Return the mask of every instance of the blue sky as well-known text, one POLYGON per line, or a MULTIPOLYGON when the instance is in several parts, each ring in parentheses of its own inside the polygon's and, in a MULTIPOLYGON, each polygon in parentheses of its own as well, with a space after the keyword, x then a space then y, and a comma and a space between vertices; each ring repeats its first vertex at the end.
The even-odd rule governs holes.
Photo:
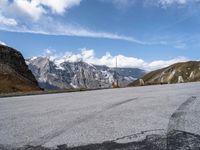
POLYGON ((93 50, 92 59, 88 62, 113 66, 114 57, 118 56, 122 59, 122 67, 138 67, 155 69, 161 67, 180 61, 191 60, 198 60, 200 56, 199 50, 200 46, 200 17, 199 0, 59 0, 55 2, 55 0, 0 0, 0 41, 21 51, 26 58, 41 55, 51 55, 59 57, 66 55, 84 57, 83 53, 88 51, 89 55, 93 50), (106 53, 110 55, 105 62, 106 53))

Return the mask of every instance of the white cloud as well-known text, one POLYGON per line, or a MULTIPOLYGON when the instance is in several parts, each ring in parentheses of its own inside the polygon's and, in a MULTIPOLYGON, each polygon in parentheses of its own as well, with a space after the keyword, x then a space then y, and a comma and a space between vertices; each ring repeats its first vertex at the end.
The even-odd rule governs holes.
POLYGON ((142 2, 144 6, 162 6, 162 8, 164 8, 175 4, 178 5, 183 5, 191 3, 199 2, 199 0, 101 0, 99 1, 105 2, 109 2, 113 4, 118 8, 127 8, 139 2, 141 3, 142 2))
POLYGON ((48 20, 44 23, 34 25, 36 26, 33 25, 29 27, 23 26, 19 26, 15 28, 4 27, 0 27, 3 30, 13 32, 20 32, 25 33, 40 34, 47 35, 66 36, 71 36, 84 37, 97 38, 101 38, 117 40, 121 40, 135 43, 143 45, 148 45, 161 44, 162 46, 162 43, 158 42, 150 42, 139 40, 133 37, 121 35, 116 33, 102 32, 94 31, 80 27, 80 26, 67 25, 63 25, 58 22, 58 23, 51 21, 53 20, 48 20))
POLYGON ((8 1, 9 0, 1 0, 0 3, 0 9, 1 9, 7 5, 8 1))
POLYGON ((69 9, 74 6, 76 6, 80 4, 81 0, 59 0, 55 2, 55 0, 16 0, 12 1, 6 0, 1 0, 0 3, 0 12, 7 15, 16 16, 17 18, 21 17, 22 19, 25 15, 26 16, 34 20, 34 21, 38 21, 44 14, 51 14, 49 13, 57 14, 61 15, 69 9), (49 11, 50 10, 52 11, 49 11))
POLYGON ((0 14, 0 25, 12 26, 16 26, 17 25, 17 21, 15 19, 11 18, 7 18, 3 16, 0 14))
POLYGON ((3 14, 5 11, 5 13, 10 12, 8 10, 10 9, 7 9, 8 5, 8 0, 0 0, 0 26, 16 26, 17 25, 17 21, 12 17, 8 17, 9 15, 5 17, 3 14))
POLYGON ((38 3, 46 6, 50 8, 53 13, 62 14, 67 10, 74 6, 78 6, 80 4, 81 0, 60 0, 55 2, 55 0, 36 0, 38 3))
POLYGON ((51 59, 52 60, 59 58, 60 58, 64 55, 62 54, 58 54, 56 50, 49 48, 48 48, 44 50, 43 55, 45 57, 47 57, 51 59))
POLYGON ((117 8, 121 9, 125 10, 124 9, 133 5, 134 4, 136 4, 134 3, 138 1, 136 0, 100 0, 100 1, 114 4, 117 8))
POLYGON ((87 49, 85 48, 80 50, 82 51, 79 53, 66 52, 65 54, 56 54, 56 51, 51 52, 53 51, 47 52, 51 54, 51 55, 52 56, 48 55, 51 59, 51 60, 55 60, 56 64, 58 65, 63 62, 67 61, 68 62, 73 62, 82 61, 86 62, 90 64, 99 65, 105 65, 111 67, 116 67, 116 58, 118 61, 118 67, 133 68, 139 68, 144 69, 148 71, 159 69, 173 64, 179 62, 183 62, 188 61, 188 59, 184 57, 178 57, 174 59, 168 60, 157 60, 150 62, 145 61, 145 60, 133 57, 128 57, 120 54, 115 56, 112 55, 108 52, 104 55, 101 57, 96 57, 95 55, 95 51, 92 49, 87 49))
POLYGON ((168 60, 163 61, 165 60, 158 60, 151 62, 147 64, 147 68, 150 68, 148 69, 153 70, 161 68, 166 67, 175 63, 188 61, 190 60, 184 57, 179 57, 174 59, 168 60))
MULTIPOLYGON (((59 27, 57 25, 57 28, 58 30, 53 34, 58 35, 56 34, 60 35, 77 36, 83 37, 100 38, 105 38, 109 39, 122 40, 131 42, 144 45, 149 45, 154 44, 154 43, 142 41, 140 40, 138 40, 132 37, 121 35, 113 33, 105 32, 98 32, 89 30, 82 28, 77 27, 77 28, 72 27, 68 26, 70 27, 64 27, 64 29, 61 25, 59 30, 59 27)), ((52 31, 51 33, 45 32, 48 34, 52 34, 52 31)))
POLYGON ((0 45, 2 45, 6 46, 6 43, 1 41, 0 40, 0 45))
MULTIPOLYGON (((55 2, 55 0, 18 0, 10 2, 7 0, 0 0, 0 29, 6 31, 17 32, 48 35, 69 36, 85 37, 94 38, 101 38, 126 41, 142 45, 167 45, 163 42, 151 41, 146 41, 138 39, 133 36, 129 36, 118 33, 113 33, 102 31, 94 31, 77 25, 66 23, 64 24, 56 20, 56 17, 52 17, 49 13, 63 14, 63 13, 72 7, 80 4, 82 0, 60 0, 55 2), (27 15, 31 20, 26 19, 27 15), (3 17, 7 15, 9 17, 3 17)), ((139 0, 113 0, 112 2, 121 6, 129 6, 139 0)), ((100 0, 109 2, 111 1, 105 0, 100 0)))
MULTIPOLYGON (((158 6, 160 7, 161 5, 161 8, 165 8, 169 7, 173 5, 175 5, 179 7, 180 6, 190 6, 191 4, 193 5, 197 5, 199 2, 199 0, 144 0, 146 4, 151 5, 151 2, 154 6, 158 6), (150 3, 147 2, 151 1, 150 2, 150 3)), ((198 7, 197 8, 198 10, 198 7)))
MULTIPOLYGON (((48 7, 53 13, 61 14, 72 7, 80 4, 81 0, 62 0, 55 2, 55 0, 19 0, 11 2, 11 3, 6 0, 2 0, 0 3, 1 4, 0 9, 0 29, 5 31, 16 32, 28 33, 48 35, 56 35, 84 37, 97 38, 102 38, 127 41, 139 44, 145 45, 156 44, 154 43, 148 42, 136 39, 136 38, 115 33, 106 32, 102 31, 95 31, 81 27, 77 25, 64 24, 57 21, 48 14, 49 10, 44 8, 48 7), (31 23, 30 20, 25 20, 25 16, 34 20, 31 23), (16 20, 12 18, 5 18, 4 15, 13 17, 17 19, 16 20), (47 17, 43 17, 40 19, 43 14, 47 17), (10 10, 9 12, 6 10, 10 10)), ((120 1, 124 4, 125 2, 120 1)))
POLYGON ((53 50, 48 48, 44 50, 44 56, 51 57, 55 54, 55 50, 53 50))
MULTIPOLYGON (((84 37, 97 38, 102 38, 127 41, 143 45, 165 45, 166 41, 160 42, 146 41, 138 39, 133 36, 129 36, 118 33, 113 33, 102 31, 95 31, 76 25, 71 25, 67 23, 64 24, 56 20, 56 17, 52 17, 50 13, 62 14, 72 7, 80 4, 82 0, 60 0, 55 2, 55 0, 16 0, 12 1, 6 0, 0 0, 0 29, 5 31, 16 32, 28 33, 48 35, 56 35, 84 37), (34 20, 33 22, 24 18, 28 17, 34 20)), ((134 3, 140 1, 138 0, 100 0, 110 2, 123 6, 129 6, 134 3)), ((171 1, 178 1, 178 0, 162 0, 164 4, 164 1, 170 1, 165 3, 172 3, 171 1)), ((181 48, 185 45, 178 45, 177 48, 181 48)), ((184 3, 184 0, 179 0, 181 4, 181 1, 184 3)), ((154 1, 161 2, 161 0, 156 0, 154 1)))
POLYGON ((19 11, 25 15, 29 16, 30 17, 34 20, 38 20, 42 15, 43 14, 45 13, 45 10, 37 1, 33 0, 35 1, 20 0, 16 0, 18 1, 14 1, 11 5, 10 8, 14 9, 19 12, 19 11))
POLYGON ((158 2, 163 5, 167 5, 176 4, 181 4, 181 5, 185 4, 190 1, 192 0, 159 0, 158 2))

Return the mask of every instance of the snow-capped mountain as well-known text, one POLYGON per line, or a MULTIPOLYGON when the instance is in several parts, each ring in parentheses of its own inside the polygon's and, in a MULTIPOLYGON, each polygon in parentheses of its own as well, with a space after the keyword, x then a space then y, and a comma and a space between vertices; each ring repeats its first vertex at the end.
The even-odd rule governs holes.
POLYGON ((100 66, 89 64, 85 62, 81 61, 75 62, 71 62, 60 60, 51 60, 47 57, 35 57, 31 59, 28 59, 26 62, 29 67, 29 68, 35 76, 40 86, 41 87, 45 89, 60 89, 83 88, 87 88, 91 89, 98 88, 108 88, 112 87, 112 83, 117 79, 118 79, 120 86, 124 87, 125 86, 132 82, 136 79, 139 78, 145 74, 145 71, 143 70, 131 68, 122 70, 124 69, 121 69, 123 68, 117 69, 110 68, 106 66, 100 66))

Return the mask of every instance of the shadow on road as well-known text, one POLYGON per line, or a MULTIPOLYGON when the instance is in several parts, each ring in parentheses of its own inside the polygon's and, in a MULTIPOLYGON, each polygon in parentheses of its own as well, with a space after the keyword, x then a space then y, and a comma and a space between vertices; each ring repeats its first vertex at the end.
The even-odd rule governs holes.
POLYGON ((167 150, 200 150, 200 135, 198 135, 186 132, 176 130, 175 132, 175 130, 168 133, 167 138, 167 150))
POLYGON ((19 148, 9 148, 1 146, 0 145, 0 150, 199 150, 200 148, 200 136, 198 135, 193 134, 181 131, 175 131, 175 130, 165 135, 158 135, 154 134, 146 136, 144 140, 136 142, 125 143, 119 144, 121 143, 111 142, 105 142, 97 144, 91 144, 82 146, 74 147, 69 147, 66 145, 61 145, 54 149, 47 148, 40 146, 26 146, 19 148))

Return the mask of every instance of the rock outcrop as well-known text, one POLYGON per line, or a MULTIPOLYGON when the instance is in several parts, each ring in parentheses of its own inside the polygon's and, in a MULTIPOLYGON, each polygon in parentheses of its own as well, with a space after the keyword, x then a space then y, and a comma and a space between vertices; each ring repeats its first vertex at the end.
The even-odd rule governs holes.
POLYGON ((14 49, 6 46, 4 45, 0 45, 0 93, 20 92, 24 92, 37 91, 41 90, 39 87, 37 82, 31 71, 29 70, 21 53, 14 49))
MULTIPOLYGON (((151 72, 145 75, 142 79, 143 80, 145 85, 164 84, 182 83, 187 82, 191 82, 200 81, 200 62, 198 61, 188 61, 190 62, 177 63, 168 67, 154 71, 151 72)), ((130 86, 140 86, 141 84, 141 80, 137 80, 130 84, 130 86)))

